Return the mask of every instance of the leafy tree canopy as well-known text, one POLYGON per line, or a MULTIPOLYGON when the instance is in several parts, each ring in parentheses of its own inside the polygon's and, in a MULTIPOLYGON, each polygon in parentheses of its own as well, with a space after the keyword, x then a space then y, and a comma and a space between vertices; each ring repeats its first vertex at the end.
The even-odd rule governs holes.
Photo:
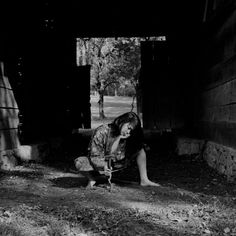
POLYGON ((77 39, 77 66, 86 65, 91 65, 91 86, 92 90, 97 91, 99 95, 99 106, 100 118, 104 117, 103 110, 103 97, 105 92, 108 87, 114 89, 115 91, 121 88, 128 88, 129 92, 133 90, 129 88, 133 87, 134 95, 137 88, 138 81, 138 77, 141 65, 140 41, 145 40, 162 40, 164 39, 159 37, 147 38, 139 38, 135 37, 127 38, 122 37, 120 38, 81 38, 77 39))

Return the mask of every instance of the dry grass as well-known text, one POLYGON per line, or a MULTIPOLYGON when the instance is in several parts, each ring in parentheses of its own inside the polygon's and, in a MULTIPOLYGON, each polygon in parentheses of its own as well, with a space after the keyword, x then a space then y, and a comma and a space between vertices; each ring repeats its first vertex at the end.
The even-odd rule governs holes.
MULTIPOLYGON (((131 111, 133 98, 131 97, 119 97, 105 96, 104 101, 104 111, 106 118, 102 120, 99 119, 98 106, 97 102, 99 97, 91 95, 91 101, 90 99, 91 105, 91 124, 92 128, 96 127, 101 124, 104 123, 108 123, 114 119, 116 117, 126 112, 127 112, 131 111)), ((136 102, 135 104, 134 110, 136 113, 136 102)))
POLYGON ((8 223, 1 223, 0 226, 0 235, 5 236, 24 236, 24 234, 22 234, 20 230, 15 228, 14 224, 10 223, 6 224, 8 223))
POLYGON ((177 188, 169 184, 170 181, 163 182, 162 187, 144 188, 130 184, 121 185, 115 184, 111 193, 105 186, 99 186, 92 190, 85 189, 83 183, 78 175, 50 167, 36 164, 22 167, 17 170, 2 177, 0 184, 0 235, 19 236, 40 236, 103 235, 176 235, 180 236, 201 235, 236 235, 235 221, 236 217, 235 197, 232 195, 221 196, 188 190, 182 187, 177 188))

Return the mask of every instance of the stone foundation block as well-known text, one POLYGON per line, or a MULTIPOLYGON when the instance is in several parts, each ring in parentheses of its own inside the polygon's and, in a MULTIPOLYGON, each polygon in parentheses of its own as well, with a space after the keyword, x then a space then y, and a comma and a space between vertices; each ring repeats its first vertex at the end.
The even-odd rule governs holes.
POLYGON ((180 155, 188 155, 197 154, 201 153, 204 143, 204 142, 205 141, 201 140, 194 139, 183 137, 177 139, 177 154, 180 155))
POLYGON ((226 176, 228 181, 234 181, 236 178, 236 150, 232 148, 228 147, 209 141, 206 145, 205 149, 203 153, 203 158, 207 161, 208 165, 215 169, 221 174, 225 175, 226 176))
POLYGON ((220 174, 224 175, 227 179, 227 181, 231 182, 236 181, 236 149, 218 144, 214 142, 210 141, 205 142, 204 140, 200 140, 182 137, 180 137, 177 141, 177 154, 180 155, 185 155, 200 154, 202 153, 203 158, 207 163, 208 165, 214 169, 220 174))
POLYGON ((5 170, 9 170, 14 169, 14 168, 18 163, 16 157, 15 158, 14 154, 12 150, 5 150, 0 152, 0 169, 5 170))
POLYGON ((49 145, 44 143, 40 143, 38 144, 26 145, 22 145, 20 146, 16 149, 14 149, 14 155, 22 161, 33 161, 40 162, 44 160, 49 154, 49 145))

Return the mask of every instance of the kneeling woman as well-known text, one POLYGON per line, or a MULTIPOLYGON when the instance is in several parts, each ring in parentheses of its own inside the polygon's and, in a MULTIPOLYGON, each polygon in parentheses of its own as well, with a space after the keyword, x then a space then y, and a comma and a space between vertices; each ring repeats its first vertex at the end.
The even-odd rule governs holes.
POLYGON ((136 158, 137 163, 140 177, 140 186, 159 186, 159 184, 154 182, 150 181, 147 175, 146 160, 146 153, 143 146, 143 132, 140 120, 138 116, 133 112, 128 112, 114 119, 112 123, 108 124, 104 124, 100 126, 95 129, 93 134, 88 148, 88 156, 82 156, 75 159, 75 166, 82 174, 88 178, 88 187, 92 187, 96 183, 96 179, 94 177, 91 173, 95 171, 101 173, 105 173, 114 170, 118 168, 122 168, 127 166, 133 158, 136 158))

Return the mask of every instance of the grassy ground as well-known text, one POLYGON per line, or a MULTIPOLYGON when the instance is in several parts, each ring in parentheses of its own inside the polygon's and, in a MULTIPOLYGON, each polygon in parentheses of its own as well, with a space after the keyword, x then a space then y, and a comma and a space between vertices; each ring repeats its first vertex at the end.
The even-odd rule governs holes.
MULTIPOLYGON (((93 128, 103 123, 107 123, 114 119, 116 117, 126 112, 127 112, 131 111, 133 98, 131 97, 123 97, 105 96, 104 101, 104 110, 106 118, 104 120, 100 120, 99 118, 98 105, 98 97, 96 96, 91 95, 91 101, 90 99, 91 105, 91 127, 93 128)), ((135 105, 133 112, 137 112, 136 106, 136 102, 134 105, 135 105)))
MULTIPOLYGON (((186 236, 201 235, 217 236, 236 235, 236 183, 227 183, 225 179, 210 168, 206 164, 199 156, 178 156, 174 153, 169 144, 169 140, 162 135, 149 143, 150 149, 147 153, 147 168, 150 179, 161 184, 161 187, 143 187, 139 186, 138 170, 136 164, 120 172, 115 172, 112 181, 114 186, 111 190, 105 178, 93 190, 85 188, 87 182, 83 176, 71 170, 73 162, 69 163, 71 159, 67 156, 63 156, 64 163, 59 161, 63 153, 49 153, 47 158, 53 160, 52 163, 24 163, 9 171, 0 171, 0 235, 7 236, 92 236, 96 235, 123 236, 186 236)), ((132 98, 125 98, 105 97, 105 112, 108 117, 107 121, 131 109, 132 98)), ((92 109, 93 119, 99 123, 96 102, 93 96, 92 101, 92 109)))
POLYGON ((230 185, 198 159, 173 157, 167 160, 167 156, 154 153, 149 153, 148 169, 150 178, 160 183, 161 187, 141 187, 136 183, 137 175, 135 168, 127 170, 127 173, 122 173, 123 177, 130 175, 128 180, 135 181, 125 184, 117 181, 110 192, 109 185, 100 184, 92 190, 85 188, 86 180, 78 174, 70 172, 66 167, 65 163, 54 163, 54 167, 43 164, 27 164, 19 166, 13 170, 0 174, 0 235, 7 236, 92 236, 96 235, 123 236, 148 236, 181 236, 206 235, 217 236, 236 235, 236 199, 235 195, 236 191, 235 185, 230 185))

